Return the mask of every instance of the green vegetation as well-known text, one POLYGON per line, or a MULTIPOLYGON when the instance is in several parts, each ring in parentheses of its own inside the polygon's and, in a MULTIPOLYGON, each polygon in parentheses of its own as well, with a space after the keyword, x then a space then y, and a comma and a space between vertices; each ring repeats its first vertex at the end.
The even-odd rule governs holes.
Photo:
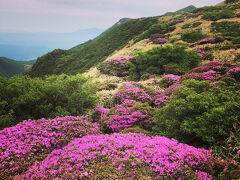
POLYGON ((240 36, 236 37, 235 36, 232 40, 232 43, 235 44, 240 44, 240 36))
POLYGON ((228 10, 229 9, 220 11, 207 12, 203 14, 203 19, 209 20, 216 21, 220 19, 225 19, 230 18, 234 16, 234 12, 232 10, 228 10))
POLYGON ((129 74, 130 79, 137 80, 141 79, 141 77, 151 74, 156 74, 160 75, 165 73, 182 74, 185 72, 198 65, 200 61, 200 56, 196 53, 195 52, 186 50, 186 48, 181 46, 164 46, 162 47, 158 47, 144 53, 139 54, 137 57, 128 62, 128 66, 130 67, 129 74))
POLYGON ((0 57, 0 75, 7 77, 10 77, 17 74, 20 74, 26 71, 25 67, 24 69, 24 64, 23 64, 20 62, 10 59, 2 57, 0 57))
POLYGON ((207 37, 207 35, 202 33, 201 31, 191 31, 189 32, 188 32, 181 34, 181 38, 184 42, 185 41, 189 43, 192 43, 205 38, 207 37))
POLYGON ((36 78, 33 79, 27 76, 12 77, 8 79, 6 78, 0 77, 0 129, 16 124, 20 121, 26 119, 35 119, 53 117, 67 115, 81 115, 85 113, 90 108, 94 107, 96 98, 94 94, 94 86, 90 84, 88 80, 80 75, 73 76, 63 75, 58 76, 49 76, 44 79, 36 78))
POLYGON ((170 137, 174 137, 187 143, 200 145, 208 143, 215 143, 226 139, 230 134, 231 129, 233 128, 232 125, 238 121, 240 116, 240 99, 239 88, 238 90, 233 86, 210 86, 208 81, 187 80, 182 83, 186 86, 180 88, 175 91, 169 100, 167 105, 159 110, 156 114, 156 121, 157 125, 154 129, 157 134, 170 137))
POLYGON ((240 36, 240 30, 239 32, 240 27, 240 23, 238 22, 223 21, 221 22, 213 22, 212 24, 211 31, 215 33, 219 33, 224 36, 240 36))
POLYGON ((201 13, 209 11, 218 11, 224 9, 224 7, 218 6, 205 6, 203 7, 194 9, 192 12, 193 13, 201 13))
POLYGON ((56 50, 38 59, 36 63, 33 67, 30 73, 31 76, 42 76, 50 74, 62 74, 60 73, 73 74, 80 73, 84 72, 93 66, 106 59, 110 54, 126 45, 128 41, 132 39, 146 30, 153 24, 157 22, 157 18, 149 17, 151 18, 143 18, 139 19, 129 20, 123 23, 117 24, 109 30, 98 37, 96 39, 92 40, 66 51, 60 50, 56 50))
POLYGON ((226 3, 231 3, 238 2, 240 0, 225 0, 226 3))
POLYGON ((188 6, 185 8, 179 10, 175 12, 168 12, 163 15, 165 16, 169 16, 176 15, 188 12, 190 12, 195 9, 196 9, 196 7, 192 5, 188 6))
POLYGON ((199 21, 200 22, 188 23, 183 25, 182 28, 184 29, 188 28, 192 28, 197 27, 203 23, 199 21))

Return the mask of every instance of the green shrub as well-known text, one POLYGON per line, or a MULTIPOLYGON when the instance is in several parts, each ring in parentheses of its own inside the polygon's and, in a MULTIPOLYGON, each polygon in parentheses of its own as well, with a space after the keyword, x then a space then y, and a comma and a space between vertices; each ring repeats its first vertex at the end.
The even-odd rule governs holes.
POLYGON ((153 24, 148 30, 138 37, 136 38, 135 42, 140 41, 140 40, 148 38, 152 36, 153 35, 157 34, 159 36, 157 37, 165 36, 163 35, 169 32, 174 30, 175 28, 176 27, 172 27, 165 23, 161 23, 163 24, 153 24))
POLYGON ((214 33, 219 33, 224 36, 240 36, 240 23, 238 22, 223 21, 221 22, 213 22, 211 26, 211 31, 214 33))
POLYGON ((184 24, 182 27, 183 29, 190 28, 192 24, 190 23, 186 23, 188 24, 184 24))
POLYGON ((188 23, 183 25, 182 28, 184 29, 188 28, 192 28, 197 27, 203 23, 201 22, 196 22, 192 23, 188 23))
POLYGON ((172 68, 168 68, 169 71, 176 72, 180 72, 176 74, 181 74, 198 65, 200 61, 200 56, 195 52, 186 50, 186 48, 182 46, 161 46, 163 47, 158 47, 154 48, 151 50, 140 54, 130 62, 128 62, 129 70, 129 78, 133 80, 139 80, 143 76, 146 74, 156 74, 160 75, 165 73, 166 66, 170 67, 172 68))
POLYGON ((238 2, 240 0, 225 0, 226 3, 231 3, 238 2))
POLYGON ((206 12, 203 14, 203 19, 208 20, 216 21, 220 19, 225 19, 230 18, 234 16, 234 12, 231 10, 224 10, 220 11, 206 12))
POLYGON ((159 110, 156 115, 157 121, 156 119, 157 126, 153 127, 157 134, 175 138, 184 142, 197 145, 202 145, 210 143, 214 143, 226 139, 229 135, 231 131, 233 123, 239 121, 240 115, 240 93, 232 86, 224 87, 210 86, 208 81, 187 80, 182 83, 187 87, 183 87, 176 90, 170 98, 167 105, 159 110))
POLYGON ((223 9, 223 7, 219 6, 204 6, 206 7, 197 8, 192 11, 192 13, 196 13, 209 11, 213 11, 218 10, 218 11, 223 9))
POLYGON ((206 36, 207 38, 207 35, 202 33, 201 31, 190 31, 192 32, 188 32, 181 34, 181 38, 182 40, 187 42, 192 43, 205 38, 206 36))
POLYGON ((89 109, 94 107, 96 99, 94 88, 87 79, 80 75, 73 76, 61 75, 59 76, 50 76, 45 78, 44 80, 39 78, 31 78, 27 76, 12 77, 8 79, 0 78, 0 98, 0 129, 17 123, 22 120, 27 119, 38 119, 43 117, 46 118, 68 115, 83 115, 89 109))
POLYGON ((235 44, 240 44, 240 36, 236 37, 235 36, 232 40, 232 43, 235 44))

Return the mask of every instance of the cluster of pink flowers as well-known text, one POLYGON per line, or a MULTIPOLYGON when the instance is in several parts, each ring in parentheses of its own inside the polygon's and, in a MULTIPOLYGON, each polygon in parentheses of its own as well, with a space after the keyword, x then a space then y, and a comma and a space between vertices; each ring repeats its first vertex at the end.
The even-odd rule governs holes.
POLYGON ((120 64, 124 64, 129 60, 133 58, 133 56, 125 56, 123 57, 119 57, 106 60, 108 62, 120 64))
POLYGON ((153 41, 149 39, 145 39, 144 42, 147 43, 149 43, 153 41))
POLYGON ((163 76, 163 81, 167 83, 169 85, 171 85, 179 81, 181 77, 181 76, 176 75, 172 74, 168 74, 163 76))
POLYGON ((196 50, 197 53, 201 56, 207 55, 206 54, 206 52, 201 50, 196 50))
POLYGON ((170 97, 168 96, 163 96, 161 97, 156 99, 154 103, 156 105, 159 107, 165 106, 167 104, 166 100, 170 97))
POLYGON ((235 65, 233 64, 227 63, 216 61, 211 61, 209 62, 204 64, 198 67, 191 70, 190 72, 194 72, 199 73, 206 72, 212 70, 216 71, 217 73, 222 75, 226 73, 229 69, 230 68, 235 67, 235 65))
POLYGON ((227 63, 216 61, 211 61, 191 70, 190 72, 186 74, 181 77, 181 80, 189 79, 206 80, 210 80, 215 82, 213 83, 216 83, 215 79, 216 80, 224 76, 230 76, 236 79, 236 80, 240 80, 240 67, 234 64, 227 63))
POLYGON ((209 37, 211 38, 205 38, 201 40, 198 41, 197 44, 201 44, 214 43, 216 42, 216 39, 214 38, 209 37))
POLYGON ((145 110, 140 110, 136 108, 136 102, 128 100, 126 100, 121 104, 116 106, 110 109, 99 107, 96 109, 99 113, 100 111, 101 117, 100 122, 105 123, 107 127, 111 129, 111 131, 116 132, 118 132, 126 128, 132 127, 136 125, 140 125, 144 123, 148 122, 148 112, 145 110))
POLYGON ((135 82, 126 82, 128 83, 124 83, 120 89, 115 95, 115 97, 116 101, 120 103, 125 101, 126 100, 133 100, 143 102, 148 102, 148 103, 152 102, 152 97, 147 91, 143 89, 139 83, 135 82))
MULTIPOLYGON (((182 177, 191 178, 194 174, 196 179, 201 180, 208 180, 212 179, 210 173, 216 163, 211 151, 194 147, 180 143, 176 140, 163 137, 155 136, 150 137, 140 133, 116 134, 106 135, 91 135, 80 138, 74 140, 62 149, 55 150, 43 161, 37 163, 29 169, 26 173, 22 175, 23 178, 32 180, 37 179, 56 179, 60 177, 63 179, 79 179, 83 178, 92 179, 103 179, 107 175, 104 172, 108 173, 107 176, 110 178, 113 172, 115 178, 122 178, 120 177, 132 178, 135 170, 140 170, 144 167, 143 171, 152 171, 152 178, 172 178, 174 179, 182 177), (110 174, 108 170, 109 168, 113 169, 110 174)), ((141 172, 134 174, 134 177, 138 179, 141 172)))
POLYGON ((165 38, 157 38, 152 41, 159 44, 163 44, 167 42, 167 39, 165 38))
POLYGON ((232 77, 238 80, 240 80, 240 67, 234 67, 236 68, 231 68, 227 73, 227 75, 232 77))
POLYGON ((52 151, 53 149, 62 147, 68 143, 72 138, 77 137, 81 137, 85 135, 91 134, 95 134, 100 133, 99 125, 94 123, 87 121, 85 117, 79 117, 67 116, 65 117, 57 117, 53 119, 44 119, 44 118, 37 120, 26 120, 12 127, 6 128, 0 131, 0 174, 1 178, 9 177, 11 175, 15 175, 23 172, 33 164, 36 159, 42 158, 52 151))
POLYGON ((109 59, 101 63, 98 67, 98 68, 102 73, 112 75, 121 77, 124 76, 128 75, 128 68, 126 64, 127 62, 133 58, 135 58, 132 56, 127 56, 123 57, 119 57, 111 59, 109 59))
POLYGON ((198 73, 194 72, 188 73, 182 76, 182 80, 189 79, 204 80, 216 80, 219 76, 219 75, 216 71, 212 70, 210 70, 206 72, 198 73))

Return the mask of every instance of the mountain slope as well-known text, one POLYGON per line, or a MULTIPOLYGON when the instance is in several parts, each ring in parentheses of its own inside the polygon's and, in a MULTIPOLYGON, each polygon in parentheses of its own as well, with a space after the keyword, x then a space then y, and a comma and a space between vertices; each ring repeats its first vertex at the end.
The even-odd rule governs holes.
POLYGON ((10 77, 17 74, 20 74, 26 71, 25 67, 24 69, 24 64, 21 63, 14 60, 2 57, 0 57, 0 75, 7 77, 10 77))
POLYGON ((196 7, 192 5, 188 6, 175 12, 168 12, 163 15, 166 16, 181 14, 187 12, 189 12, 195 9, 196 9, 196 7))
POLYGON ((0 57, 0 75, 6 77, 10 77, 19 74, 21 74, 30 70, 33 65, 36 61, 37 60, 25 61, 17 61, 3 57, 0 57))
POLYGON ((87 70, 98 63, 104 60, 115 51, 125 46, 129 41, 149 28, 153 24, 157 22, 157 18, 149 17, 151 18, 145 18, 130 20, 126 22, 118 24, 118 23, 107 32, 104 33, 97 38, 75 47, 71 49, 66 51, 58 50, 56 56, 56 51, 54 51, 37 59, 36 63, 31 70, 30 75, 35 76, 41 76, 49 74, 60 74, 62 73, 73 74, 86 71, 87 70), (48 59, 50 57, 54 57, 54 61, 52 58, 48 59))

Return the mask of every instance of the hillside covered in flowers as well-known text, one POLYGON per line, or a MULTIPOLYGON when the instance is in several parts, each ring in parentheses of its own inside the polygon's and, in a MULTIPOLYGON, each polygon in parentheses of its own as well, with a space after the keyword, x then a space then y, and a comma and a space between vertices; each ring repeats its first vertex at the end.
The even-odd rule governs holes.
MULTIPOLYGON (((29 74, 7 78, 0 77, 0 179, 28 180, 97 179, 153 179, 158 180, 171 179, 212 180, 216 179, 233 180, 240 178, 240 36, 240 2, 230 0, 215 6, 199 8, 180 14, 166 16, 154 17, 145 27, 141 27, 148 19, 138 19, 134 21, 136 29, 131 31, 132 26, 127 26, 133 35, 129 36, 118 46, 112 42, 116 49, 103 61, 94 62, 93 66, 79 70, 82 74, 67 73, 61 74, 62 63, 52 72, 50 67, 41 75, 42 59, 49 58, 54 59, 56 63, 60 55, 62 59, 58 62, 65 62, 62 50, 55 50, 54 55, 50 53, 39 59, 34 68, 38 70, 29 74)), ((74 65, 72 72, 78 70, 74 65)))

